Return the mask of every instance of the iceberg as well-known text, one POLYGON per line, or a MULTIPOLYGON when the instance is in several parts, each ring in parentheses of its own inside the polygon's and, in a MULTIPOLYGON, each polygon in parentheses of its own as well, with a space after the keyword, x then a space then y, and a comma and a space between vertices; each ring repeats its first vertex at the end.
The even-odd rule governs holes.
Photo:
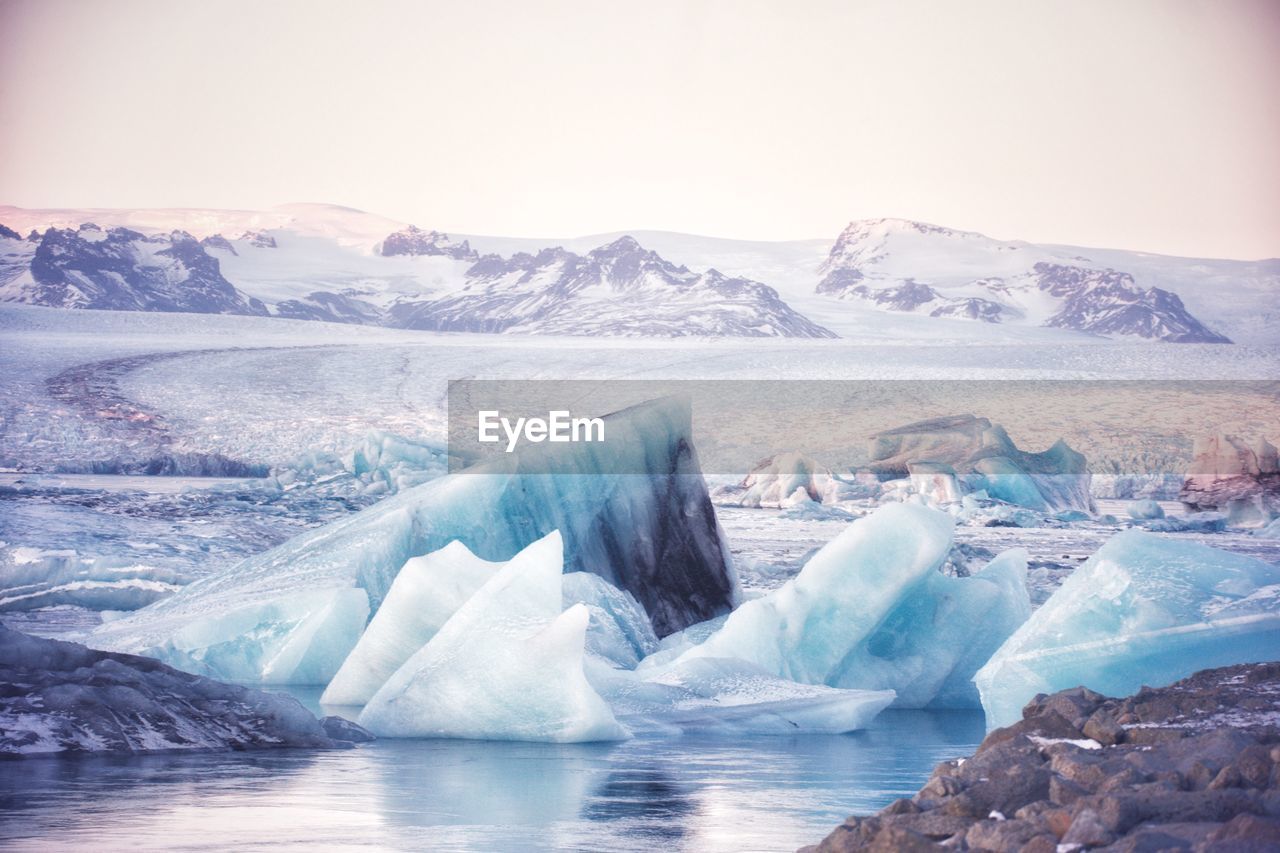
POLYGON ((355 645, 359 630, 316 644, 308 666, 285 676, 282 668, 266 671, 271 646, 337 598, 367 596, 367 608, 376 614, 402 567, 412 558, 437 551, 457 539, 481 559, 502 562, 555 529, 564 536, 566 571, 592 571, 637 599, 659 637, 728 612, 738 600, 738 586, 693 449, 689 402, 665 399, 606 416, 611 443, 544 444, 400 492, 363 511, 304 534, 218 574, 193 582, 172 596, 98 628, 85 639, 96 647, 148 655, 214 677, 252 683, 278 683, 286 676, 301 684, 328 684, 355 645), (215 649, 233 638, 238 648, 232 656, 215 649), (552 454, 556 473, 546 473, 552 454), (174 644, 178 634, 185 636, 181 649, 174 644))
POLYGON ((381 737, 438 737, 562 742, 617 740, 630 736, 584 675, 585 640, 590 613, 581 603, 562 611, 563 544, 556 531, 519 552, 466 601, 434 636, 382 685, 359 715, 360 724, 381 737))
POLYGON ((6 547, 0 543, 0 612, 69 605, 96 610, 131 610, 143 607, 175 592, 189 580, 188 576, 174 569, 144 564, 124 556, 83 554, 73 549, 50 550, 31 547, 6 547))
POLYGON ((1161 519, 1165 517, 1164 511, 1156 500, 1147 498, 1130 502, 1126 509, 1129 516, 1134 519, 1143 520, 1161 519))
POLYGON ((396 493, 443 475, 447 468, 447 453, 444 447, 373 429, 344 453, 311 451, 300 456, 289 464, 272 470, 276 482, 286 489, 305 482, 312 490, 327 492, 355 491, 366 496, 396 493))
POLYGON ((896 691, 896 707, 977 707, 979 698, 969 681, 976 670, 1029 615, 1025 551, 1005 552, 971 578, 948 577, 939 570, 950 554, 954 521, 943 512, 912 504, 892 504, 856 522, 811 558, 797 576, 772 593, 742 604, 709 638, 682 651, 675 664, 701 658, 737 658, 777 677, 808 684, 850 689, 896 691))
POLYGON ((327 705, 364 705, 393 673, 429 641, 449 619, 503 565, 479 559, 460 542, 455 541, 436 552, 409 560, 397 575, 382 604, 322 695, 321 702, 327 705))
POLYGON ((1040 454, 1019 449, 1002 426, 984 418, 969 414, 936 418, 888 430, 871 437, 869 445, 869 470, 884 482, 910 477, 933 492, 940 490, 947 503, 959 499, 963 491, 985 491, 989 497, 1040 512, 1076 509, 1090 514, 1096 510, 1090 491, 1091 476, 1085 457, 1060 440, 1040 454), (945 481, 947 472, 955 474, 954 484, 945 481))
POLYGON ((822 685, 803 684, 779 678, 750 663, 738 659, 696 658, 636 672, 618 670, 589 660, 586 676, 630 731, 668 734, 761 735, 836 734, 862 729, 895 698, 893 692, 834 688, 822 685))
POLYGON ((586 649, 588 653, 605 660, 620 668, 634 669, 640 661, 657 650, 660 642, 654 632, 642 607, 630 594, 611 585, 597 575, 587 572, 571 572, 562 577, 562 605, 565 610, 577 604, 585 605, 590 617, 586 637, 586 649))
MULTIPOLYGON (((146 654, 185 671, 229 681, 267 685, 322 684, 332 676, 336 661, 342 661, 359 640, 369 614, 368 599, 363 589, 351 587, 310 592, 296 591, 290 597, 242 606, 214 616, 194 618, 174 627, 167 638, 147 650, 146 654)), ((108 628, 129 617, 103 624, 108 628)))
POLYGON ((798 452, 785 452, 760 460, 740 483, 721 490, 725 502, 734 505, 757 508, 761 507, 780 508, 810 502, 830 504, 860 496, 859 485, 839 478, 832 471, 815 460, 798 452))
POLYGON ((1115 535, 1064 582, 1031 618, 1009 637, 975 676, 989 727, 1005 726, 1020 719, 1021 707, 1034 696, 1081 685, 1110 696, 1129 695, 1144 685, 1163 686, 1201 670, 1225 665, 1273 660, 1280 656, 1280 567, 1249 557, 1132 530, 1115 535))

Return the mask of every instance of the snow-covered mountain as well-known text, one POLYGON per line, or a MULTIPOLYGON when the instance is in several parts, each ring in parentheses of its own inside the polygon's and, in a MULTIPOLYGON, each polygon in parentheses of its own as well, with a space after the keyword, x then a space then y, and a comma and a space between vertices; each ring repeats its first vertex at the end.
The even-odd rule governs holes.
POLYGON ((827 336, 999 342, 1097 340, 1105 337, 1157 341, 1273 343, 1280 316, 1280 260, 1218 261, 996 240, 976 233, 896 219, 856 220, 834 241, 753 242, 649 231, 554 239, 449 235, 344 207, 305 204, 254 211, 180 210, 31 210, 0 206, 0 300, 83 307, 259 313, 292 318, 420 328, 533 334, 827 336), (63 242, 58 260, 42 266, 35 258, 47 239, 49 255, 63 242), (92 241, 128 228, 102 247, 92 241), (80 237, 87 221, 99 226, 80 237))
POLYGON ((104 229, 86 222, 75 229, 48 228, 37 240, 16 240, 11 236, 0 238, 5 245, 2 273, 5 299, 59 307, 229 314, 268 314, 265 304, 242 294, 221 273, 218 261, 190 234, 178 230, 166 235, 147 236, 125 228, 104 229))
POLYGON ((671 263, 627 235, 582 255, 560 248, 546 249, 535 255, 520 252, 509 258, 487 254, 466 272, 467 286, 440 300, 395 305, 389 311, 394 325, 407 328, 463 331, 641 336, 674 336, 697 335, 757 337, 835 337, 835 334, 793 311, 771 287, 747 279, 728 277, 713 269, 699 274, 671 263))
MULTIPOLYGON (((891 311, 927 313, 930 317, 963 317, 993 323, 1016 323, 1074 330, 1101 335, 1179 342, 1224 343, 1230 339, 1192 314, 1177 293, 1161 287, 1140 285, 1132 272, 1116 268, 1090 251, 997 241, 980 234, 904 220, 882 219, 853 222, 842 232, 821 265, 817 292, 837 299, 858 301, 891 311)), ((1271 264, 1270 311, 1275 309, 1276 287, 1280 285, 1280 264, 1271 264)), ((1233 301, 1232 294, 1223 294, 1223 302, 1233 301)), ((1252 290, 1243 280, 1236 286, 1252 290)))

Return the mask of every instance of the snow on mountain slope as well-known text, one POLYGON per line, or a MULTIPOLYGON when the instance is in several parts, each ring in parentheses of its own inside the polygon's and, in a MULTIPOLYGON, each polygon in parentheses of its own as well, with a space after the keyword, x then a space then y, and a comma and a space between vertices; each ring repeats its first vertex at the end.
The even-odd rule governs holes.
POLYGON ((149 236, 124 228, 104 229, 86 223, 75 229, 48 228, 37 242, 1 238, 6 274, 0 289, 0 299, 59 307, 228 314, 267 314, 265 304, 245 296, 220 274, 219 264, 192 235, 177 230, 166 236, 149 236), (27 268, 16 273, 8 263, 9 258, 27 258, 27 268))
MULTIPOLYGON (((1092 250, 998 241, 979 234, 905 220, 881 219, 852 222, 841 234, 818 271, 823 275, 817 291, 834 298, 867 302, 888 310, 929 313, 933 316, 966 316, 991 322, 1009 322, 1072 329, 1095 334, 1183 342, 1228 343, 1226 336, 1191 313, 1176 293, 1156 285, 1165 281, 1167 269, 1180 270, 1198 262, 1168 257, 1147 265, 1141 280, 1126 267, 1134 254, 1111 252, 1106 261, 1095 258, 1092 250)), ((1244 293, 1224 293, 1217 301, 1196 300, 1209 316, 1222 317, 1216 307, 1237 304, 1242 298, 1269 311, 1280 305, 1280 276, 1272 276, 1270 289, 1234 285, 1244 293)), ((1235 264, 1237 277, 1248 282, 1268 263, 1214 262, 1219 265, 1235 264)))
POLYGON ((583 256, 560 248, 544 250, 535 255, 520 252, 508 259, 493 254, 483 257, 467 272, 468 286, 451 296, 433 302, 392 306, 392 326, 455 331, 646 336, 836 337, 833 333, 791 310, 772 288, 751 280, 728 277, 713 269, 701 274, 671 263, 626 235, 583 256))
MULTIPOLYGON (((898 219, 863 220, 852 223, 836 240, 744 241, 656 231, 618 232, 563 239, 446 235, 349 208, 301 203, 262 211, 178 210, 30 210, 0 206, 0 222, 19 233, 93 222, 103 227, 130 227, 149 235, 181 229, 197 236, 229 282, 248 299, 261 300, 273 315, 360 324, 413 323, 432 328, 506 329, 516 333, 677 334, 792 334, 786 329, 818 325, 851 339, 892 337, 983 342, 1064 342, 1116 338, 1272 344, 1280 317, 1280 260, 1244 261, 1187 259, 1139 253, 997 240, 983 235, 898 219), (563 285, 548 269, 528 277, 527 260, 555 247, 583 258, 625 236, 635 239, 666 263, 699 273, 677 288, 645 289, 644 310, 598 298, 605 292, 580 285, 535 297, 536 288, 563 285), (742 278, 777 290, 770 296, 755 288, 725 282, 742 278), (507 266, 506 278, 495 277, 494 254, 507 266), (548 301, 571 301, 552 310, 548 301)), ((12 283, 31 265, 34 249, 27 241, 0 238, 0 298, 32 300, 25 291, 14 295, 12 283)))

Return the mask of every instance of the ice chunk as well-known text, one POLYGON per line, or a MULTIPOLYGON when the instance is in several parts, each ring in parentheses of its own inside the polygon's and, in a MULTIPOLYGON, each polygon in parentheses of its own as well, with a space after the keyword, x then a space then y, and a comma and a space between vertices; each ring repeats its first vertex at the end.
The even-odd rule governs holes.
POLYGON ((1113 537, 1067 579, 1039 610, 1000 647, 975 677, 990 726, 1004 726, 1019 719, 1022 706, 1036 694, 1082 685, 1108 695, 1129 695, 1143 685, 1163 686, 1201 669, 1239 663, 1273 660, 1280 656, 1280 610, 1275 596, 1280 584, 1280 567, 1195 543, 1181 542, 1138 531, 1126 531, 1113 537))
POLYGON ((1091 514, 1095 508, 1090 492, 1091 475, 1084 457, 1060 440, 1047 450, 1039 453, 1026 452, 1016 446, 1003 427, 984 418, 967 414, 932 419, 881 432, 869 439, 870 470, 884 481, 907 477, 913 464, 949 465, 957 474, 959 487, 973 491, 985 490, 990 497, 1042 512, 1074 508, 1091 514))
POLYGON ((286 487, 305 481, 313 490, 334 491, 339 488, 368 495, 393 494, 443 475, 447 469, 447 453, 441 446, 411 439, 374 429, 345 453, 311 452, 302 455, 291 463, 273 470, 276 480, 286 487))
POLYGON ((71 605, 96 610, 131 610, 143 607, 178 590, 189 578, 181 572, 116 555, 88 555, 66 548, 51 550, 29 547, 7 547, 0 542, 0 611, 27 610, 62 605, 71 605))
POLYGON ((746 507, 778 507, 795 506, 806 501, 828 504, 858 496, 858 485, 837 478, 832 471, 815 460, 798 452, 786 452, 761 460, 747 475, 741 483, 721 491, 725 502, 746 507))
POLYGON ((1255 536, 1272 539, 1280 539, 1280 519, 1276 519, 1266 526, 1253 532, 1255 536))
POLYGON ((503 564, 481 560, 461 543, 455 541, 436 552, 409 560, 396 577, 381 606, 323 694, 320 702, 330 705, 364 705, 393 673, 430 640, 448 620, 503 564))
POLYGON ((633 732, 654 731, 671 734, 692 732, 730 735, 757 734, 790 735, 816 733, 841 733, 862 729, 895 698, 892 691, 852 690, 805 684, 779 678, 750 663, 737 659, 695 658, 641 672, 620 671, 597 663, 588 666, 588 679, 609 702, 618 716, 633 732))
POLYGON ((1158 502, 1152 499, 1143 499, 1130 502, 1127 507, 1127 513, 1132 518, 1142 520, 1165 518, 1165 514, 1158 502))
POLYGON ((897 691, 899 707, 976 706, 978 697, 967 684, 973 673, 1030 612, 1025 582, 1026 554, 1017 550, 1000 556, 987 568, 970 578, 945 577, 939 570, 951 550, 953 522, 945 513, 911 504, 893 504, 860 520, 813 556, 797 576, 772 593, 745 603, 729 616, 720 630, 683 653, 680 662, 703 657, 743 659, 780 678, 835 687, 897 691))
MULTIPOLYGON (((376 612, 405 562, 459 540, 481 558, 502 562, 553 529, 562 531, 567 569, 595 572, 641 602, 657 635, 664 635, 729 611, 737 599, 737 584, 693 450, 689 403, 667 399, 608 416, 609 450, 596 443, 538 444, 473 473, 451 474, 394 495, 366 510, 304 534, 218 574, 190 584, 175 595, 97 629, 89 640, 95 646, 156 656, 180 668, 199 660, 200 672, 232 680, 262 682, 265 674, 242 665, 271 657, 265 650, 244 649, 231 671, 216 668, 221 657, 190 645, 182 655, 173 651, 172 638, 194 620, 210 624, 233 619, 244 647, 274 635, 276 611, 295 612, 299 598, 362 587, 376 612), (543 454, 555 452, 558 473, 548 473, 543 454), (248 623, 246 616, 255 607, 266 622, 248 623)), ((355 642, 351 642, 314 683, 326 684, 355 642)))
POLYGON ((629 593, 618 589, 594 574, 586 572, 566 573, 562 580, 562 599, 565 610, 577 603, 583 603, 591 616, 586 636, 586 648, 588 652, 604 659, 619 667, 634 668, 643 658, 657 650, 659 643, 641 606, 629 593))
MULTIPOLYGON (((277 685, 326 683, 358 641, 370 611, 364 590, 356 588, 296 592, 290 598, 246 605, 230 612, 200 617, 192 616, 161 644, 147 651, 149 657, 156 657, 186 671, 231 681, 277 685)), ((127 620, 129 616, 105 624, 114 625, 127 620)))
POLYGON ((920 461, 908 463, 911 483, 916 492, 937 504, 949 504, 961 501, 963 496, 963 489, 958 480, 955 470, 949 465, 942 463, 920 461))
POLYGON ((557 531, 523 549, 485 583, 428 642, 391 676, 361 712, 359 723, 382 737, 441 737, 566 742, 613 740, 628 737, 608 706, 587 681, 583 669, 585 637, 590 615, 585 605, 575 605, 562 612, 563 545, 557 531))

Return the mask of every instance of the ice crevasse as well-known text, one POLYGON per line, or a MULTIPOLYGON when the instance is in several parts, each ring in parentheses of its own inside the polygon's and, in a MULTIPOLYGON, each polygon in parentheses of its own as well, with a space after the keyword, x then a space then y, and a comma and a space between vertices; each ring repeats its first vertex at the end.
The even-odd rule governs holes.
POLYGON ((1018 721, 1023 705, 1036 695, 1082 685, 1110 696, 1129 695, 1144 685, 1166 685, 1203 669, 1232 664, 1272 660, 1280 656, 1280 567, 1246 556, 1137 531, 1116 534, 1073 574, 995 653, 975 677, 990 728, 1018 721))

